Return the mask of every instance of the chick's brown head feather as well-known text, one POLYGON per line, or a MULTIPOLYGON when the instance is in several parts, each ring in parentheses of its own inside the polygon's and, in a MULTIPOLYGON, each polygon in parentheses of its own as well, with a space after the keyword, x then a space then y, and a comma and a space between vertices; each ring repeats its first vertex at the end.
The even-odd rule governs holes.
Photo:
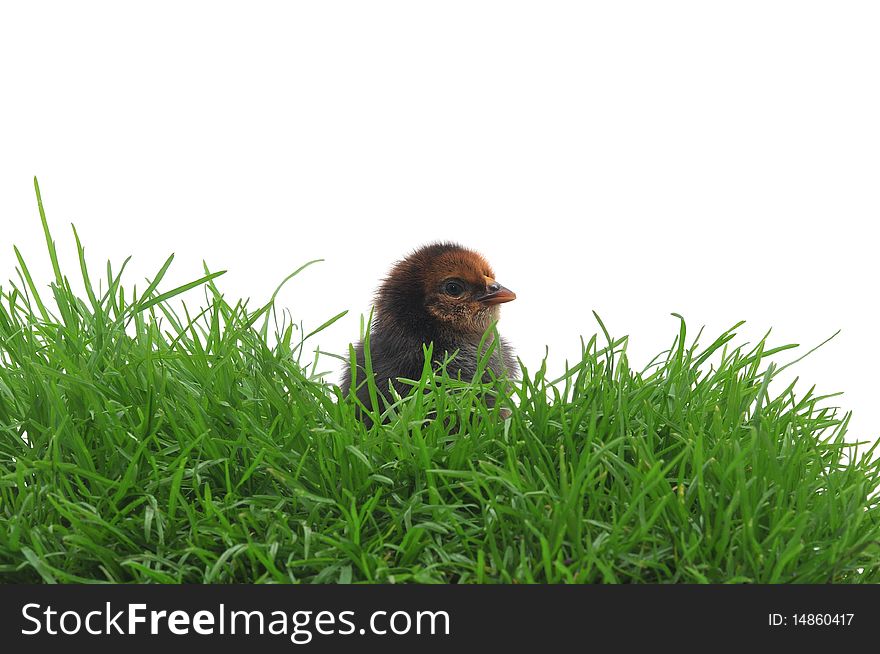
POLYGON ((516 298, 515 294, 499 284, 490 265, 482 255, 454 243, 437 243, 420 248, 394 266, 378 290, 376 301, 377 326, 390 328, 399 327, 416 330, 429 338, 439 333, 445 336, 480 337, 498 316, 498 305, 516 298))

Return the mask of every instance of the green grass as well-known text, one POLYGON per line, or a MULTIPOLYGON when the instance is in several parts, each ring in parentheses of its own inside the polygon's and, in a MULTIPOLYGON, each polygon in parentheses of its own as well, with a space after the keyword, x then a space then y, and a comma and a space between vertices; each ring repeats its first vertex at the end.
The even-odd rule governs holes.
POLYGON ((793 386, 772 394, 768 383, 783 367, 772 364, 792 347, 738 343, 734 328, 704 345, 688 339, 683 321, 671 347, 645 369, 630 368, 625 339, 593 338, 583 344, 582 357, 558 380, 548 380, 545 369, 523 370, 523 378, 500 403, 514 410, 506 422, 479 400, 486 389, 427 372, 416 384, 423 390, 393 405, 390 422, 365 429, 340 391, 317 376, 301 331, 289 322, 269 331, 274 304, 253 309, 222 297, 209 270, 192 284, 165 292, 159 289, 170 259, 142 293, 126 287, 110 266, 96 285, 76 237, 86 297, 76 295, 59 265, 49 228, 42 216, 55 278, 48 287, 33 280, 18 250, 18 277, 0 296, 0 579, 7 582, 827 582, 880 582, 878 461, 844 441, 848 418, 810 390, 796 397, 793 386), (206 299, 198 311, 173 311, 186 292, 206 299))

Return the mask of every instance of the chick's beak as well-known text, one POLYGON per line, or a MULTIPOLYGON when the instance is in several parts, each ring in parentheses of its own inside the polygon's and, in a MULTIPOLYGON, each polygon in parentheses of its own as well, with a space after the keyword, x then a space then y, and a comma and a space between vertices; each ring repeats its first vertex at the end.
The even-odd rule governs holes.
POLYGON ((501 285, 496 282, 493 282, 487 286, 487 293, 477 298, 477 300, 487 305, 494 305, 508 302, 516 299, 516 294, 512 291, 501 285))

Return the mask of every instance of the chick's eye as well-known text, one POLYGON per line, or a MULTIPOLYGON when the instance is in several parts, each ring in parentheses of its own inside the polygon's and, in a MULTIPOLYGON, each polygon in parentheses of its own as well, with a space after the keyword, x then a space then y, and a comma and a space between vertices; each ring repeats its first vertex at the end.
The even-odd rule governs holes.
POLYGON ((464 289, 460 283, 453 281, 449 281, 444 284, 444 292, 451 296, 459 296, 463 293, 464 289))

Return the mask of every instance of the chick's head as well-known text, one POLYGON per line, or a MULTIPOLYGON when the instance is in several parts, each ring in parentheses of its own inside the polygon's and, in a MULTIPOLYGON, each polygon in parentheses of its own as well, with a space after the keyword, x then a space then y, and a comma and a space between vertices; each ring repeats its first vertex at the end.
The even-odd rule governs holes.
POLYGON ((471 337, 480 336, 498 317, 500 304, 513 300, 517 295, 496 281, 492 268, 480 254, 456 244, 441 243, 422 247, 395 266, 379 290, 377 306, 379 321, 392 321, 417 328, 421 326, 428 330, 439 330, 447 334, 471 337))

